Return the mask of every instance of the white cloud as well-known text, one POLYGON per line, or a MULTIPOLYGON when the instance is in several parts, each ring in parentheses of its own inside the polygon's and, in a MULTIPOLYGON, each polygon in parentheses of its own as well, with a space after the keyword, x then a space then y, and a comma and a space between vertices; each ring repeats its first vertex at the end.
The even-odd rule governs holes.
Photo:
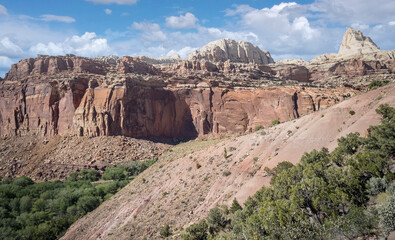
POLYGON ((181 58, 185 58, 188 57, 189 54, 196 50, 198 50, 198 48, 197 47, 193 47, 187 46, 179 50, 178 51, 173 49, 169 51, 166 55, 167 57, 171 57, 177 54, 180 55, 181 58))
POLYGON ((134 4, 139 0, 85 0, 87 1, 96 3, 101 4, 111 4, 113 3, 123 5, 130 5, 134 4))
POLYGON ((390 26, 394 26, 395 25, 395 21, 392 21, 388 23, 390 26))
POLYGON ((10 66, 15 62, 8 57, 6 56, 0 56, 0 69, 3 68, 8 68, 6 69, 10 68, 10 66))
POLYGON ((7 14, 7 9, 2 5, 0 3, 0 15, 7 15, 8 13, 7 14))
POLYGON ((166 35, 161 29, 159 25, 155 23, 141 22, 135 22, 131 25, 134 29, 142 31, 142 38, 147 44, 151 42, 163 42, 167 40, 167 36, 166 35))
POLYGON ((75 19, 69 16, 62 16, 47 14, 43 15, 42 14, 39 18, 26 15, 19 15, 19 19, 24 20, 30 20, 41 21, 50 22, 54 21, 67 23, 71 23, 75 22, 75 19))
POLYGON ((107 8, 107 9, 104 10, 105 14, 107 15, 111 15, 112 14, 112 10, 107 8))
POLYGON ((167 17, 166 20, 166 26, 171 28, 180 29, 195 28, 198 21, 198 17, 197 19, 193 14, 188 12, 184 15, 167 17))
POLYGON ((334 23, 338 23, 346 25, 350 25, 354 23, 371 25, 373 24, 386 23, 393 20, 394 16, 395 8, 395 1, 389 0, 377 0, 373 1, 369 0, 317 0, 312 4, 310 6, 310 10, 322 13, 318 16, 327 21, 334 23))
POLYGON ((5 55, 11 57, 15 57, 22 56, 23 54, 23 50, 17 45, 13 42, 7 37, 4 37, 4 38, 0 40, 0 55, 5 55))
POLYGON ((67 23, 71 23, 75 22, 75 19, 69 16, 61 16, 46 14, 47 15, 42 15, 40 16, 40 20, 45 21, 55 21, 67 23))
POLYGON ((61 55, 72 53, 81 56, 93 57, 96 56, 113 54, 110 48, 108 45, 107 40, 102 38, 98 38, 94 32, 87 32, 81 36, 74 35, 70 38, 68 38, 64 41, 58 43, 50 42, 46 44, 42 43, 39 43, 33 46, 28 51, 33 54, 61 55))

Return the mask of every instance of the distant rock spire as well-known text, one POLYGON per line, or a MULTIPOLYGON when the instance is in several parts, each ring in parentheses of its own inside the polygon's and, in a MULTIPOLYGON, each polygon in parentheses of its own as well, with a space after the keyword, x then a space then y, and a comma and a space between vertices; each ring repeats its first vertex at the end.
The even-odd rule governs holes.
POLYGON ((370 37, 366 36, 363 35, 362 32, 349 27, 345 33, 343 37, 342 43, 339 50, 338 54, 342 56, 342 57, 346 56, 355 55, 361 55, 380 51, 380 48, 374 43, 370 37))

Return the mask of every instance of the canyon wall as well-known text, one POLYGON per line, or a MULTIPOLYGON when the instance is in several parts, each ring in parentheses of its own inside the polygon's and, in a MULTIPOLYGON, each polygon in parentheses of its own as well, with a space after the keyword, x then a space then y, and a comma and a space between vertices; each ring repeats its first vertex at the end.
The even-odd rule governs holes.
POLYGON ((268 126, 275 119, 286 121, 336 103, 354 93, 348 89, 329 89, 321 92, 314 88, 290 87, 284 87, 260 89, 235 89, 211 86, 195 87, 190 84, 180 84, 176 87, 165 86, 158 82, 143 81, 136 77, 127 77, 109 85, 109 77, 99 78, 95 75, 85 74, 63 79, 59 76, 47 79, 43 78, 29 78, 19 82, 6 80, 1 82, 0 101, 0 134, 4 136, 35 134, 42 136, 65 135, 69 134, 83 136, 98 136, 121 135, 135 137, 163 137, 192 138, 210 133, 219 134, 243 133, 251 130, 259 125, 268 126))

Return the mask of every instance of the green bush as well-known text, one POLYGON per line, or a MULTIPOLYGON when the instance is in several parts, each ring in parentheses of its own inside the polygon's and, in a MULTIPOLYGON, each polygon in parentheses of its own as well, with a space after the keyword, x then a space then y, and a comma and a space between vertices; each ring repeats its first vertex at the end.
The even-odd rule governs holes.
POLYGON ((385 80, 383 81, 378 80, 374 80, 368 85, 368 89, 371 90, 373 90, 386 85, 390 82, 385 80))
POLYGON ((273 120, 270 125, 270 126, 274 126, 280 124, 280 121, 278 120, 273 120))
POLYGON ((387 201, 385 205, 381 208, 379 210, 380 225, 381 225, 383 232, 387 235, 391 232, 395 230, 395 196, 391 196, 387 201))
POLYGON ((395 196, 395 182, 393 182, 390 184, 389 185, 386 190, 387 190, 388 193, 395 196))
POLYGON ((384 192, 387 186, 387 182, 385 178, 373 177, 369 179, 368 184, 368 191, 370 195, 376 195, 380 193, 380 192, 384 192))
POLYGON ((125 179, 126 176, 124 172, 126 172, 125 171, 124 167, 107 167, 104 172, 102 176, 103 179, 106 180, 120 180, 125 179))
POLYGON ((349 113, 351 115, 355 115, 355 111, 354 110, 350 110, 349 113))
POLYGON ((264 128, 262 125, 259 125, 255 127, 255 131, 258 131, 264 128))
POLYGON ((208 228, 208 226, 205 220, 203 220, 198 223, 199 224, 193 224, 186 229, 186 233, 183 237, 184 240, 206 240, 208 236, 207 232, 208 228))
POLYGON ((229 170, 225 170, 224 172, 223 170, 223 176, 227 176, 231 175, 231 172, 229 170))
POLYGON ((172 234, 169 224, 166 224, 166 225, 160 228, 160 235, 162 238, 166 238, 172 235, 172 234))

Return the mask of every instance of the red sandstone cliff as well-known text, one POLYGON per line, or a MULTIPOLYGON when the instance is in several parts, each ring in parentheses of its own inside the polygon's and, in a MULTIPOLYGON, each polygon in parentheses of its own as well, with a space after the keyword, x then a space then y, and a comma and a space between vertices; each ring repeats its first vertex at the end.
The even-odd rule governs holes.
POLYGON ((75 57, 50 57, 43 58, 23 60, 12 68, 5 80, 0 83, 0 135, 24 135, 33 133, 44 136, 48 135, 67 134, 93 136, 123 135, 134 137, 175 137, 188 138, 211 133, 216 134, 243 133, 259 125, 267 126, 275 119, 286 121, 336 103, 356 92, 346 88, 319 90, 315 88, 305 88, 296 86, 260 89, 240 89, 229 87, 220 87, 214 82, 190 79, 175 80, 169 85, 162 80, 166 76, 160 76, 153 79, 143 78, 141 74, 129 74, 129 72, 146 73, 150 77, 158 75, 160 71, 147 64, 128 58, 123 58, 118 66, 114 67, 114 73, 108 65, 98 66, 96 61, 90 60, 91 66, 85 63, 85 69, 109 69, 107 75, 82 73, 78 70, 52 67, 38 75, 35 67, 31 70, 29 66, 37 66, 45 62, 59 63, 68 61, 81 62, 88 61, 87 59, 75 57))

